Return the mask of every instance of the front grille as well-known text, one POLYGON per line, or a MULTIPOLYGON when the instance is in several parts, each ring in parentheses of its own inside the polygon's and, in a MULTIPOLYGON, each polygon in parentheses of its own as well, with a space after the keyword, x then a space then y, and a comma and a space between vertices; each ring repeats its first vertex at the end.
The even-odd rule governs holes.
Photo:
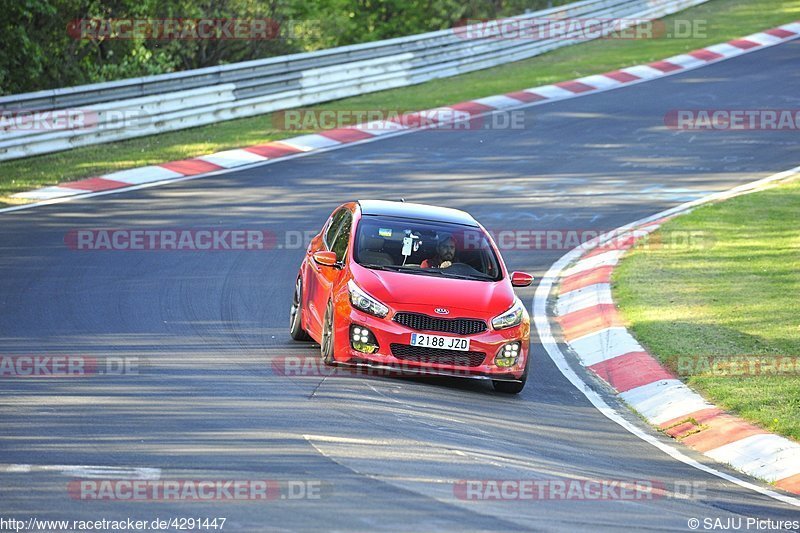
POLYGON ((424 363, 445 364, 450 365, 470 367, 480 366, 484 361, 487 355, 483 352, 448 350, 398 344, 393 343, 390 346, 392 354, 395 358, 403 360, 424 363))
POLYGON ((396 322, 412 329, 423 331, 433 331, 464 335, 468 335, 480 333, 487 330, 487 325, 483 320, 462 318, 448 319, 430 316, 422 314, 405 312, 397 312, 393 319, 396 322))

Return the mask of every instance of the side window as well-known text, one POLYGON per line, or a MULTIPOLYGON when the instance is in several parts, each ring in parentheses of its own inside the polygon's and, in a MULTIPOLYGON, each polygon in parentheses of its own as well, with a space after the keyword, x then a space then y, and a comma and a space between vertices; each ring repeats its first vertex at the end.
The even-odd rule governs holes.
POLYGON ((335 252, 338 261, 343 261, 347 252, 352 222, 352 216, 349 211, 345 211, 345 215, 341 222, 340 229, 333 242, 331 250, 335 252))
POLYGON ((332 215, 330 224, 329 225, 324 236, 324 242, 327 248, 330 250, 333 242, 338 232, 339 228, 346 213, 348 213, 347 209, 343 208, 332 215))

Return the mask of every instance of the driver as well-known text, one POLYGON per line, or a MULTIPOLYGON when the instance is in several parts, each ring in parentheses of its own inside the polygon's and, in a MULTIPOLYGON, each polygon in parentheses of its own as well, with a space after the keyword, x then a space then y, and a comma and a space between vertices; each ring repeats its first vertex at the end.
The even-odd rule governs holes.
POLYGON ((450 267, 455 260, 456 244, 455 239, 450 235, 440 236, 436 249, 436 255, 432 258, 424 260, 420 265, 421 268, 438 268, 442 269, 450 267))

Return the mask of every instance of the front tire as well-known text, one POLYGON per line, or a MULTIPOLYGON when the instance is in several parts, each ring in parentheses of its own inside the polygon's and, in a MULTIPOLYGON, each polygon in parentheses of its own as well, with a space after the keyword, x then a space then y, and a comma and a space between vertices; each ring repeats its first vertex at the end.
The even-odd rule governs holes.
POLYGON ((492 380, 493 389, 497 392, 508 394, 519 394, 524 388, 527 380, 528 372, 528 366, 530 363, 529 358, 526 362, 525 369, 519 381, 515 382, 492 380))
POLYGON ((322 361, 327 365, 332 365, 335 363, 334 354, 334 336, 334 327, 333 306, 330 300, 327 305, 326 311, 323 322, 322 335, 320 346, 322 361))
POLYGON ((292 338, 297 341, 307 341, 312 339, 302 327, 302 279, 298 277, 295 288, 292 305, 290 311, 290 334, 292 338))
POLYGON ((493 389, 497 392, 508 394, 519 394, 524 389, 525 385, 525 379, 519 382, 512 382, 492 380, 493 389))

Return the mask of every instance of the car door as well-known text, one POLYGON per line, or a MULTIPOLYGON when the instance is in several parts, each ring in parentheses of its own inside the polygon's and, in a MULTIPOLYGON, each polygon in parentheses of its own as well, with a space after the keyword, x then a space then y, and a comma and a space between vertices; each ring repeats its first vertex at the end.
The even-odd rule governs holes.
MULTIPOLYGON (((311 329, 318 334, 320 331, 332 283, 339 270, 329 267, 322 266, 314 261, 312 257, 308 257, 309 270, 305 290, 307 301, 305 307, 309 312, 312 320, 311 329)), ((347 233, 352 223, 352 216, 348 209, 343 207, 336 211, 331 217, 323 232, 318 246, 311 246, 308 251, 310 256, 315 252, 322 250, 331 250, 334 243, 340 231, 347 221, 347 233)))

